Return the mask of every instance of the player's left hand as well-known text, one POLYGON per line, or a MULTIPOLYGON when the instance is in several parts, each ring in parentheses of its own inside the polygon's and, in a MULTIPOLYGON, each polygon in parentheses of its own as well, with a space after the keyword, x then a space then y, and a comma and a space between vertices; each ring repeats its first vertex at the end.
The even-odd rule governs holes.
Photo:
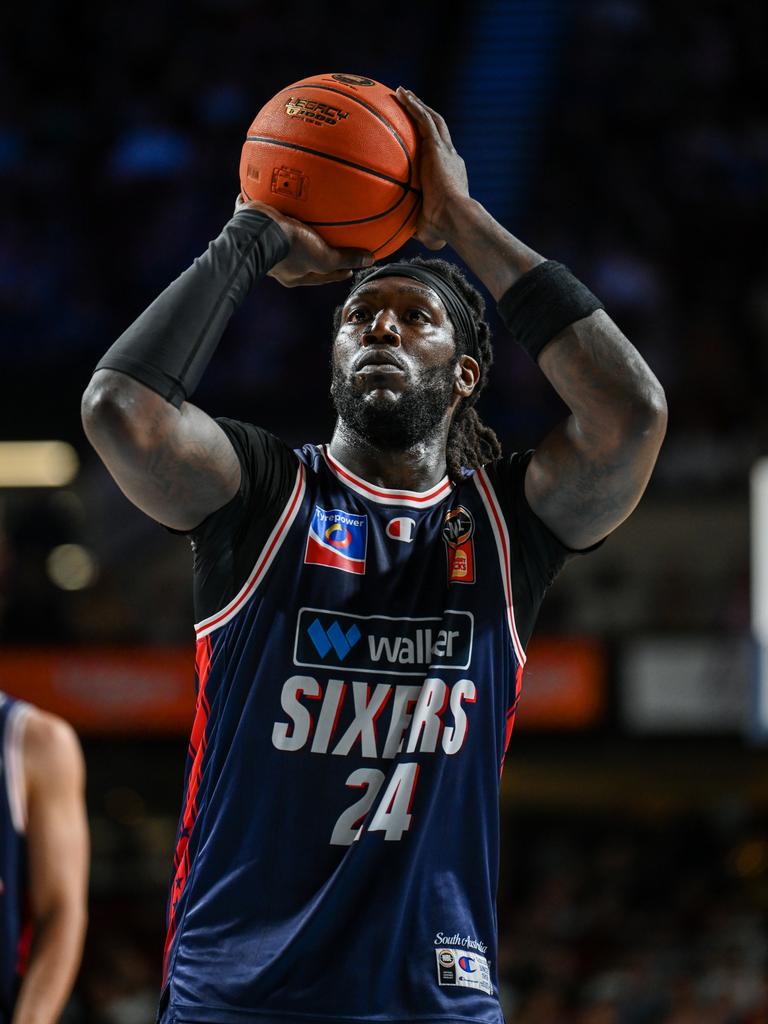
POLYGON ((264 213, 278 223, 287 237, 290 247, 287 256, 268 271, 268 276, 277 280, 285 287, 316 285, 345 281, 352 277, 354 270, 373 265, 374 256, 365 250, 349 248, 338 249, 330 246, 309 226, 280 212, 266 203, 255 201, 245 201, 240 193, 236 201, 235 214, 244 209, 251 209, 264 213))
POLYGON ((420 138, 420 176, 423 195, 421 213, 415 235, 428 249, 435 250, 443 248, 450 236, 451 213, 456 204, 469 199, 468 180, 464 161, 454 147, 444 118, 409 91, 400 86, 396 92, 396 97, 412 117, 418 129, 420 138))

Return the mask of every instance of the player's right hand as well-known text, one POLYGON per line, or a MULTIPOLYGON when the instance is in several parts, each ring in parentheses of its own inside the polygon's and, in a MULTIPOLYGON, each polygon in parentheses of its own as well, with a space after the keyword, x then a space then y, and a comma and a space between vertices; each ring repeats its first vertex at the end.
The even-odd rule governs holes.
POLYGON ((290 249, 289 254, 267 273, 286 287, 323 284, 347 280, 351 277, 354 270, 372 265, 374 261, 372 254, 364 250, 351 248, 337 249, 330 246, 313 230, 305 224, 284 214, 263 202, 243 200, 241 195, 237 197, 235 213, 242 209, 254 209, 268 215, 278 223, 289 239, 290 249))

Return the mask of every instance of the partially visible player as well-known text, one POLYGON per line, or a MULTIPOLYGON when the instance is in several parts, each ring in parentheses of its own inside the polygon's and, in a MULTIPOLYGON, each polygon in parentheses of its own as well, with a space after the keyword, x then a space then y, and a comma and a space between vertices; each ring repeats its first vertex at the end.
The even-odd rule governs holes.
POLYGON ((84 793, 84 762, 75 731, 62 720, 0 691, 0 1024, 51 1024, 58 1020, 72 988, 80 962, 87 921, 87 891, 89 842, 84 793))

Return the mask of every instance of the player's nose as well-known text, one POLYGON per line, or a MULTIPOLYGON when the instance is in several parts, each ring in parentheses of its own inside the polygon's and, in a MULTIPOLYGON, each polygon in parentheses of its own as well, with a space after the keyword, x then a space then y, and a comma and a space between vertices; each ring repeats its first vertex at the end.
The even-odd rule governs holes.
POLYGON ((399 346, 401 341, 400 330, 392 310, 381 309, 370 323, 363 335, 362 344, 368 345, 378 342, 384 342, 391 345, 399 346))

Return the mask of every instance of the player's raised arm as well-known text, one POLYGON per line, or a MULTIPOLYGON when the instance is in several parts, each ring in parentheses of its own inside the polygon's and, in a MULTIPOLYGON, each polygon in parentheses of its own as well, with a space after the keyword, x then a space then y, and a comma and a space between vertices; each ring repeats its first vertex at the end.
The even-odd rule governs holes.
POLYGON ((431 249, 449 243, 492 293, 508 328, 533 356, 571 412, 537 447, 526 474, 525 493, 531 508, 563 543, 578 550, 599 541, 631 514, 645 490, 665 434, 667 415, 663 389, 637 350, 632 346, 595 298, 566 268, 539 255, 506 231, 481 205, 470 197, 464 163, 453 146, 444 118, 402 88, 397 95, 419 125, 422 148, 421 178, 424 191, 422 216, 416 235, 431 249))
POLYGON ((82 415, 85 432, 119 486, 132 502, 162 524, 182 530, 192 529, 236 494, 240 480, 240 465, 229 440, 213 419, 189 401, 232 315, 257 280, 268 274, 285 286, 321 284, 348 279, 353 268, 371 264, 370 255, 358 250, 338 250, 327 246, 313 230, 261 203, 238 203, 234 216, 200 258, 162 293, 103 356, 82 399, 82 415))

